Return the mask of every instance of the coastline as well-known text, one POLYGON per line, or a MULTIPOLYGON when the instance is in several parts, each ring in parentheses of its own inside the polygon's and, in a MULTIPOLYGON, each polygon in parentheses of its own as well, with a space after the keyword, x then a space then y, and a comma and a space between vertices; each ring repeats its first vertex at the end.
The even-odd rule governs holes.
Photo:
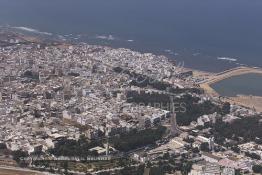
POLYGON ((260 74, 262 75, 262 68, 250 67, 246 67, 240 66, 242 67, 238 67, 221 72, 216 74, 212 74, 203 81, 199 83, 200 87, 202 87, 205 91, 206 89, 207 94, 209 94, 215 96, 219 96, 219 94, 210 86, 215 83, 231 77, 247 74, 253 73, 260 74))
MULTIPOLYGON (((193 77, 199 79, 203 80, 195 84, 203 89, 208 96, 215 97, 221 97, 221 96, 216 90, 211 87, 211 85, 222 80, 232 77, 245 74, 253 73, 257 73, 262 74, 262 68, 254 67, 249 67, 241 66, 230 69, 220 72, 210 72, 202 70, 198 70, 193 68, 188 67, 184 67, 184 65, 180 65, 182 66, 178 66, 178 68, 182 68, 185 72, 188 71, 192 71, 193 73, 193 77)), ((256 96, 258 97, 252 97, 250 100, 250 96, 244 95, 240 95, 236 97, 224 97, 223 99, 234 104, 238 104, 242 106, 245 106, 249 108, 253 108, 260 112, 262 112, 262 97, 256 96), (255 102, 252 101, 256 98, 255 102)), ((39 35, 29 35, 15 31, 10 30, 10 32, 16 35, 18 39, 23 40, 29 42, 43 43, 47 41, 58 44, 60 48, 61 47, 68 46, 72 44, 76 44, 77 43, 72 43, 69 41, 61 41, 56 39, 52 40, 49 39, 39 35)), ((177 63, 175 59, 171 59, 164 55, 163 56, 167 58, 171 64, 177 63)), ((106 47, 110 48, 115 49, 115 48, 108 46, 103 46, 101 47, 106 47)), ((95 46, 99 46, 101 45, 93 45, 95 46)), ((133 52, 137 52, 139 51, 135 51, 133 52)), ((132 51, 134 50, 129 49, 132 51)), ((161 56, 163 55, 158 55, 161 56)))
POLYGON ((238 104, 238 105, 247 107, 251 109, 255 109, 255 111, 260 112, 262 113, 262 97, 260 96, 251 96, 243 95, 239 95, 235 97, 230 97, 223 99, 226 101, 230 102, 234 104, 238 104))
POLYGON ((252 67, 246 67, 240 66, 242 67, 239 67, 227 70, 220 73, 214 74, 211 73, 207 79, 199 83, 199 86, 204 90, 207 95, 220 98, 224 102, 229 102, 232 104, 236 104, 238 105, 247 107, 255 110, 258 112, 262 112, 262 96, 241 95, 240 94, 236 96, 230 97, 226 96, 222 98, 219 97, 222 97, 221 96, 215 89, 211 87, 211 85, 222 80, 241 75, 254 73, 259 74, 262 76, 262 68, 252 67))

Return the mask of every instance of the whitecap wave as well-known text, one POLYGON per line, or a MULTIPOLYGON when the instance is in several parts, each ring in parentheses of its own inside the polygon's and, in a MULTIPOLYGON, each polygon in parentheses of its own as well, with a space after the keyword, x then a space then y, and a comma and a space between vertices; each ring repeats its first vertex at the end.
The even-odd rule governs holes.
POLYGON ((25 27, 12 27, 15 29, 21 30, 34 33, 39 34, 48 35, 52 35, 52 33, 44 32, 42 32, 36 29, 25 27))
POLYGON ((109 36, 105 35, 97 35, 96 37, 97 39, 108 40, 115 40, 115 37, 112 35, 107 35, 109 36))
POLYGON ((179 54, 171 50, 167 49, 163 51, 165 51, 165 52, 171 55, 175 55, 175 56, 179 55, 179 54))
POLYGON ((126 41, 130 42, 134 42, 134 40, 130 40, 132 39, 126 41))
POLYGON ((198 53, 194 53, 191 55, 196 56, 197 56, 201 54, 202 53, 196 52, 198 53))
POLYGON ((237 65, 242 66, 248 66, 246 64, 240 63, 236 63, 237 65))
POLYGON ((220 60, 224 60, 232 62, 236 62, 238 60, 236 58, 224 57, 219 57, 216 59, 220 60))

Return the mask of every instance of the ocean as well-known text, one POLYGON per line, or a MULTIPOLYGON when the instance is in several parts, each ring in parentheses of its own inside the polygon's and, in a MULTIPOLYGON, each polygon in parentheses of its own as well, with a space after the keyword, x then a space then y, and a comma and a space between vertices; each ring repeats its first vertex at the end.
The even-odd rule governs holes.
POLYGON ((184 62, 185 67, 207 71, 218 72, 230 68, 242 65, 262 67, 262 0, 219 0, 215 1, 207 0, 0 0, 0 26, 7 26, 21 30, 44 35, 58 36, 62 39, 71 40, 77 42, 85 42, 93 44, 105 45, 118 48, 119 47, 129 48, 141 52, 151 52, 156 54, 165 55, 180 62, 184 62))

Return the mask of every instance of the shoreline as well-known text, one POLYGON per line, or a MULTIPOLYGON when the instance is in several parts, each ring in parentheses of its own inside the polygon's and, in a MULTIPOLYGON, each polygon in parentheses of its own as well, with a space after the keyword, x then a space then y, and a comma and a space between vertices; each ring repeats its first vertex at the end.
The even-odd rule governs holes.
POLYGON ((247 74, 253 73, 260 74, 262 75, 262 68, 252 67, 245 67, 242 66, 238 67, 231 69, 215 74, 209 74, 211 75, 201 82, 199 82, 199 86, 205 90, 207 94, 215 96, 220 96, 218 92, 216 92, 216 90, 211 87, 211 85, 218 82, 228 78, 237 76, 247 74))
POLYGON ((227 96, 220 98, 221 96, 215 89, 211 87, 211 85, 218 82, 232 77, 248 74, 254 73, 259 74, 262 76, 262 68, 252 67, 246 67, 240 66, 242 67, 239 67, 227 70, 220 73, 214 74, 210 74, 210 76, 205 80, 199 83, 199 86, 204 90, 207 95, 214 97, 219 97, 222 101, 226 102, 230 102, 232 104, 236 104, 242 106, 249 107, 247 108, 253 109, 258 112, 262 112, 262 96, 244 95, 239 95, 231 97, 227 96))
POLYGON ((240 66, 242 67, 238 67, 231 69, 215 74, 210 74, 210 76, 206 79, 199 83, 200 87, 202 87, 205 91, 206 89, 207 94, 209 94, 215 96, 220 96, 216 90, 211 87, 211 85, 218 82, 228 78, 237 76, 247 74, 253 73, 260 74, 262 75, 262 68, 250 67, 246 67, 240 66))
MULTIPOLYGON (((241 66, 225 70, 221 72, 211 72, 203 70, 200 70, 188 67, 184 67, 182 64, 181 68, 185 71, 192 71, 193 73, 193 77, 196 78, 202 79, 203 80, 197 83, 196 83, 199 87, 203 89, 207 95, 214 97, 219 97, 221 96, 216 90, 211 87, 211 85, 222 80, 232 77, 245 74, 254 73, 258 73, 262 75, 262 68, 258 67, 249 67, 241 66)), ((240 105, 249 107, 250 109, 250 105, 255 108, 260 109, 258 110, 262 112, 262 99, 261 101, 261 105, 255 104, 252 106, 253 103, 248 103, 245 101, 251 101, 246 97, 250 97, 246 95, 242 95, 242 98, 234 97, 225 97, 225 98, 234 103, 240 104, 240 105)), ((46 38, 42 36, 38 35, 34 35, 26 34, 11 30, 10 32, 14 34, 19 38, 17 39, 22 39, 27 41, 30 42, 46 42, 46 38)), ((60 47, 72 45, 74 45, 77 43, 72 43, 69 41, 62 41, 54 39, 53 42, 59 45, 60 45, 60 47)), ((166 57, 170 64, 176 64, 176 60, 168 57, 164 55, 156 55, 158 56, 162 56, 166 57)), ((86 43, 86 44, 101 47, 106 47, 114 49, 113 47, 100 45, 90 44, 86 43)), ((124 48, 130 50, 133 52, 137 52, 141 53, 143 52, 136 51, 129 48, 124 48)), ((51 43, 51 40, 47 40, 50 41, 51 43)))
MULTIPOLYGON (((138 52, 143 54, 148 53, 150 53, 157 56, 163 56, 167 58, 172 64, 172 62, 181 63, 183 67, 184 66, 186 59, 182 57, 178 58, 174 56, 175 54, 171 55, 166 52, 166 50, 150 50, 152 51, 146 50, 141 50, 136 48, 136 49, 132 47, 128 47, 127 45, 119 46, 119 44, 115 45, 111 43, 111 44, 104 41, 100 42, 100 43, 91 41, 75 40, 71 38, 67 38, 67 36, 71 36, 75 35, 78 39, 80 38, 82 34, 65 34, 51 33, 40 31, 36 29, 27 27, 20 27, 4 26, 0 26, 0 31, 2 30, 1 29, 23 35, 23 37, 26 37, 33 42, 35 41, 33 40, 51 41, 65 43, 75 45, 73 44, 85 43, 89 45, 95 46, 108 47, 113 49, 117 49, 121 48, 128 49, 134 52, 138 52)), ((220 70, 214 69, 213 70, 212 66, 206 66, 206 68, 201 68, 198 66, 188 65, 183 68, 187 69, 192 70, 196 72, 202 72, 201 74, 205 73, 208 74, 215 74, 228 69, 230 69, 238 67, 241 65, 245 65, 244 63, 242 64, 238 63, 240 64, 235 64, 228 67, 229 66, 222 66, 218 69, 220 70)), ((213 56, 217 58, 216 60, 224 60, 231 61, 227 59, 220 59, 223 58, 228 58, 226 57, 221 57, 213 56)), ((226 61, 224 65, 228 64, 227 63, 226 61)), ((230 63, 234 62, 236 61, 232 61, 230 63)), ((189 62, 187 59, 187 63, 189 62)), ((106 40, 109 41, 111 40, 106 40)))
POLYGON ((232 97, 224 98, 225 101, 242 106, 249 107, 247 108, 253 109, 257 112, 261 112, 262 114, 262 96, 256 96, 240 95, 235 96, 237 97, 232 97))

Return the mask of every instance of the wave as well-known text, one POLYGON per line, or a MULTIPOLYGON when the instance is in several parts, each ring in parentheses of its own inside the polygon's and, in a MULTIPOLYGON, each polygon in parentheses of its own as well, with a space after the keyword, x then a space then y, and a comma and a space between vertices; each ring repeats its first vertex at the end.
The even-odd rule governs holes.
POLYGON ((134 42, 134 40, 130 40, 132 39, 126 41, 130 42, 134 42))
POLYGON ((249 66, 246 64, 240 63, 236 63, 237 65, 242 66, 249 66))
POLYGON ((175 55, 175 56, 179 55, 179 54, 171 50, 167 49, 163 51, 171 55, 175 55))
POLYGON ((237 60, 238 59, 227 57, 219 57, 216 59, 220 60, 224 60, 232 62, 236 62, 237 60))
POLYGON ((48 35, 52 35, 52 33, 44 32, 42 32, 38 30, 32 28, 24 27, 12 27, 12 28, 25 31, 38 34, 48 35))
POLYGON ((112 40, 110 41, 117 39, 112 35, 107 35, 109 36, 103 35, 97 35, 96 37, 97 39, 108 40, 112 40))
POLYGON ((197 56, 201 54, 202 53, 196 52, 198 53, 194 53, 191 55, 196 56, 197 56))

